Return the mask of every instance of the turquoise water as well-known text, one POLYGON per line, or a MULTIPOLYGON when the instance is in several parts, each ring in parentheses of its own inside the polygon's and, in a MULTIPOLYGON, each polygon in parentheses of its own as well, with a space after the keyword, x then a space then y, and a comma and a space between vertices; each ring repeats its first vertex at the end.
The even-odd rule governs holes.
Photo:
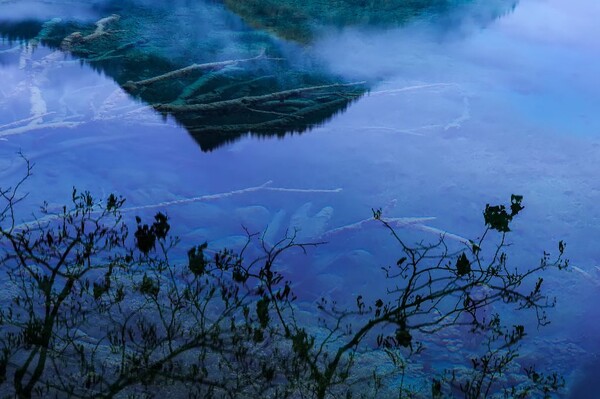
MULTIPOLYGON (((385 29, 358 26, 325 30, 311 43, 304 46, 274 39, 288 56, 318 61, 319 68, 348 81, 367 81, 371 90, 341 112, 305 133, 276 137, 244 136, 213 151, 204 153, 185 129, 170 117, 164 118, 128 94, 106 74, 73 57, 41 45, 34 49, 18 42, 0 41, 0 180, 3 185, 18 178, 24 167, 15 154, 19 150, 35 163, 34 175, 27 183, 29 207, 46 200, 57 206, 69 200, 72 185, 103 195, 114 191, 126 197, 131 216, 166 210, 185 246, 208 240, 213 247, 240 245, 244 241, 242 225, 253 231, 267 230, 267 240, 275 240, 289 229, 298 228, 301 239, 326 239, 330 243, 310 252, 306 257, 289 260, 288 271, 298 290, 308 302, 323 293, 334 298, 373 290, 381 279, 380 267, 393 260, 397 251, 386 232, 374 224, 360 229, 335 230, 371 217, 371 208, 383 207, 388 217, 427 218, 408 226, 406 232, 433 241, 444 231, 463 237, 477 237, 484 228, 481 213, 486 203, 506 203, 513 192, 524 196, 526 209, 514 228, 515 252, 512 259, 520 266, 537 261, 543 249, 554 250, 559 239, 567 241, 567 254, 579 270, 548 276, 549 290, 558 297, 558 307, 550 312, 551 326, 532 332, 525 356, 541 364, 551 363, 567 376, 574 398, 586 397, 577 388, 597 374, 598 317, 600 249, 596 242, 600 234, 600 184, 597 175, 600 165, 600 48, 599 5, 591 1, 524 0, 509 13, 482 26, 477 13, 446 30, 427 20, 385 29), (225 195, 208 200, 199 197, 221 193, 225 195), (262 189, 234 192, 267 184, 262 189)), ((15 2, 0 2, 0 15, 14 19, 34 17, 46 20, 66 12, 60 8, 20 9, 15 2)), ((92 21, 105 16, 82 6, 76 18, 92 21)))

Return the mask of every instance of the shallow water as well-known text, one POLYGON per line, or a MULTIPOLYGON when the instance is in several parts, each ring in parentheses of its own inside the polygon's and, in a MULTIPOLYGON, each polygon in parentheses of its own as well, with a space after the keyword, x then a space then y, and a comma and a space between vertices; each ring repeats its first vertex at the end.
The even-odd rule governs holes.
MULTIPOLYGON (((245 136, 212 152, 203 152, 184 128, 128 96, 112 79, 69 56, 41 46, 34 50, 14 42, 0 42, 0 178, 3 185, 18 178, 24 167, 15 154, 20 149, 35 164, 34 175, 28 182, 30 207, 47 199, 52 205, 68 201, 72 185, 103 195, 114 192, 124 195, 136 214, 148 214, 165 209, 186 246, 209 239, 214 246, 239 245, 243 238, 242 224, 255 232, 268 228, 267 239, 275 240, 290 228, 299 227, 301 239, 327 239, 330 243, 289 264, 290 274, 296 277, 297 289, 311 298, 324 292, 331 296, 369 291, 381 276, 379 267, 393 259, 397 250, 386 233, 372 224, 360 229, 337 229, 370 217, 372 208, 382 207, 388 217, 425 218, 405 230, 434 241, 442 230, 470 239, 479 236, 484 225, 480 214, 486 203, 506 203, 512 193, 523 195, 526 209, 514 226, 513 241, 518 244, 513 258, 517 263, 536 262, 544 249, 555 251, 557 240, 565 240, 571 262, 582 270, 548 277, 551 292, 558 296, 558 306, 550 314, 554 324, 535 333, 526 355, 543 363, 545 350, 553 350, 560 368, 573 386, 594 374, 600 328, 598 317, 600 249, 595 243, 600 234, 600 183, 596 177, 600 166, 600 48, 599 5, 589 1, 524 0, 511 12, 481 27, 476 18, 462 20, 451 29, 442 29, 428 21, 384 29, 353 27, 324 30, 310 45, 280 43, 284 51, 302 51, 302 57, 319 60, 320 67, 349 81, 370 81, 370 91, 342 112, 308 132, 277 138, 245 136), (208 199, 197 198, 266 184, 265 188, 208 199)), ((0 2, 0 16, 4 10, 17 20, 27 12, 10 3, 0 2)), ((79 12, 91 21, 102 16, 84 8, 79 12)), ((57 10, 37 10, 46 18, 53 17, 57 10)))

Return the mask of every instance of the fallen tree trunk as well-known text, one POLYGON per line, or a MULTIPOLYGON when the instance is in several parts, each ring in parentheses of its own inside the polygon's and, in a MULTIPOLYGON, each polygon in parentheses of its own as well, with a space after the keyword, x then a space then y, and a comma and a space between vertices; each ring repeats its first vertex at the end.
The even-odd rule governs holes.
POLYGON ((330 89, 361 86, 366 82, 355 82, 353 83, 339 84, 321 85, 282 91, 264 95, 256 96, 248 96, 230 100, 226 100, 205 104, 187 104, 183 105, 175 104, 159 104, 153 106, 157 111, 166 112, 182 113, 189 112, 212 112, 240 108, 246 108, 253 105, 275 100, 284 101, 285 99, 298 97, 304 94, 326 89, 330 89))
POLYGON ((199 64, 195 64, 160 75, 147 79, 134 82, 130 81, 126 82, 122 87, 126 90, 131 91, 136 91, 141 87, 151 85, 157 82, 175 78, 185 76, 195 71, 208 70, 218 70, 231 65, 235 65, 239 63, 261 60, 283 60, 280 58, 275 58, 265 57, 264 52, 253 58, 231 60, 199 64))
POLYGON ((74 45, 91 41, 96 39, 108 33, 106 29, 107 25, 120 19, 119 15, 114 14, 110 16, 103 18, 99 20, 95 23, 96 27, 95 31, 88 35, 84 36, 79 32, 75 32, 71 34, 64 39, 61 44, 61 49, 64 51, 70 51, 74 45))

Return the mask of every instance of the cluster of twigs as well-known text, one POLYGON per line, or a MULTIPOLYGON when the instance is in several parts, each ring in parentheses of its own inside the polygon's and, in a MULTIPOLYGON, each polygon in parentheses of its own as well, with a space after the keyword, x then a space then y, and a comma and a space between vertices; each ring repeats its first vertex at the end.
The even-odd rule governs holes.
MULTIPOLYGON (((279 264, 282 254, 297 249, 303 252, 322 243, 302 243, 292 234, 271 245, 251 232, 243 249, 211 252, 205 242, 188 250, 186 261, 170 258, 178 240, 170 235, 170 220, 159 211, 149 225, 138 218, 132 235, 122 216, 124 199, 113 195, 99 203, 89 193, 73 191, 71 204, 49 218, 40 218, 37 223, 19 224, 16 210, 24 197, 19 193, 31 170, 28 163, 27 175, 14 186, 1 190, 0 235, 3 294, 0 311, 0 391, 22 398, 55 396, 80 398, 145 397, 296 397, 319 398, 376 394, 381 396, 389 379, 404 381, 408 361, 417 361, 422 349, 442 331, 466 325, 470 333, 486 337, 480 354, 471 354, 472 371, 446 374, 428 382, 436 398, 459 392, 467 398, 482 398, 500 394, 526 397, 533 392, 552 393, 564 384, 558 375, 544 375, 531 368, 523 370, 531 382, 507 387, 500 381, 518 359, 518 347, 526 334, 524 325, 504 326, 498 313, 491 316, 481 310, 500 302, 521 311, 532 310, 540 326, 548 322, 545 309, 555 304, 544 294, 541 274, 552 268, 563 269, 569 264, 563 259, 564 243, 559 244, 559 256, 553 262, 546 253, 538 265, 523 271, 510 268, 506 252, 510 221, 522 210, 521 197, 513 196, 509 210, 502 206, 487 206, 484 215, 487 228, 481 238, 461 250, 451 250, 443 238, 432 244, 408 245, 377 210, 373 215, 392 235, 402 253, 395 265, 384 270, 391 288, 356 297, 356 307, 350 310, 324 298, 318 303, 319 321, 300 314, 292 282, 285 277, 279 264), (361 372, 367 342, 376 342, 376 350, 387 354, 393 366, 392 372, 378 372, 377 365, 372 365, 372 374, 361 372), (494 232, 499 240, 491 251, 486 250, 486 242, 494 232)), ((396 391, 407 395, 411 390, 401 382, 396 391)))

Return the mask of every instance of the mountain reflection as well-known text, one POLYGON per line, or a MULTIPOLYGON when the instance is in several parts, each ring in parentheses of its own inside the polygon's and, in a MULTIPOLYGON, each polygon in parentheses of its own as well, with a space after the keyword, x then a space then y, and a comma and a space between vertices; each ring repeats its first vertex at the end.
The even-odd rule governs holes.
MULTIPOLYGON (((194 138, 203 150, 210 151, 249 133, 260 136, 283 136, 288 133, 303 132, 328 120, 366 92, 370 82, 354 82, 330 72, 325 64, 311 56, 304 46, 311 41, 317 30, 329 25, 338 27, 363 23, 373 26, 399 24, 428 15, 452 14, 464 1, 438 1, 424 0, 406 3, 402 0, 387 2, 385 7, 376 7, 369 2, 343 1, 331 4, 323 11, 323 2, 263 1, 230 2, 198 1, 192 3, 181 0, 167 3, 140 1, 97 1, 86 10, 73 14, 68 11, 78 2, 66 1, 53 3, 51 8, 31 14, 24 8, 18 11, 15 5, 1 5, 0 10, 8 7, 0 24, 0 35, 11 41, 25 41, 34 47, 38 43, 73 55, 114 80, 130 94, 148 104, 163 115, 174 117, 194 138), (296 18, 287 18, 284 10, 292 10, 296 18), (82 15, 72 19, 64 19, 64 15, 82 15), (381 13, 392 5, 395 11, 381 13), (304 44, 289 42, 283 39, 292 39, 304 44), (265 7, 272 11, 265 15, 265 7)), ((504 10, 509 2, 497 2, 503 6, 491 8, 504 10)), ((486 18, 497 17, 498 13, 491 12, 486 18)))

